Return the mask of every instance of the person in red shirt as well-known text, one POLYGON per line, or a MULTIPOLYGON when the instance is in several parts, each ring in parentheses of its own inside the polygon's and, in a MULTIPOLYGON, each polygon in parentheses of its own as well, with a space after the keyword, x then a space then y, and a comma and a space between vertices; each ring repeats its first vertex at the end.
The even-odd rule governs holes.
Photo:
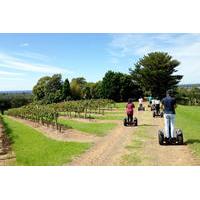
POLYGON ((128 119, 128 122, 132 122, 133 120, 133 116, 135 105, 133 104, 133 100, 132 99, 128 99, 128 102, 126 106, 126 111, 128 119))

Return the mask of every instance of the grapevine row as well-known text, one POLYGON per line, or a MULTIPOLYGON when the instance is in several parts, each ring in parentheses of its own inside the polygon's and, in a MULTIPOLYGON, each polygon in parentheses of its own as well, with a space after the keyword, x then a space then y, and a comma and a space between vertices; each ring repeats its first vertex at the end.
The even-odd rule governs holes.
POLYGON ((66 115, 70 117, 80 117, 82 116, 86 118, 89 118, 91 113, 93 113, 104 114, 104 110, 107 109, 112 109, 114 105, 114 101, 108 100, 103 99, 101 100, 88 100, 74 101, 70 101, 54 104, 45 105, 31 104, 24 106, 20 108, 9 109, 7 112, 7 115, 33 121, 33 122, 40 123, 43 125, 51 126, 55 128, 60 131, 66 127, 58 123, 58 119, 59 115, 66 115))

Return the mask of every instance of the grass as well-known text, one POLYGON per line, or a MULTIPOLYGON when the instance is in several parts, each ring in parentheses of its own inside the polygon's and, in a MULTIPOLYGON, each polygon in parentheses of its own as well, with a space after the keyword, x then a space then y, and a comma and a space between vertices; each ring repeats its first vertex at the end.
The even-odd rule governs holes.
POLYGON ((200 107, 196 106, 179 106, 177 107, 176 122, 176 127, 181 128, 183 131, 184 137, 186 142, 192 149, 197 156, 200 157, 200 107))
POLYGON ((104 123, 88 122, 79 122, 75 120, 73 120, 59 119, 59 123, 64 125, 72 127, 74 129, 84 132, 92 134, 99 136, 103 136, 107 134, 106 133, 116 127, 117 124, 113 123, 104 123))
MULTIPOLYGON (((122 102, 120 103, 116 103, 116 105, 117 109, 123 111, 121 110, 125 110, 125 109, 127 102, 122 102)), ((136 108, 138 107, 138 102, 133 102, 136 108)))
POLYGON ((41 133, 30 127, 21 123, 15 121, 7 117, 4 117, 4 123, 6 127, 6 131, 12 139, 12 147, 16 155, 16 165, 31 166, 43 166, 62 165, 70 162, 75 157, 79 155, 88 149, 92 145, 88 143, 69 142, 65 142, 53 140, 45 136, 41 133))
POLYGON ((106 115, 100 116, 94 115, 92 116, 96 119, 103 120, 122 120, 126 117, 125 113, 124 115, 106 115))

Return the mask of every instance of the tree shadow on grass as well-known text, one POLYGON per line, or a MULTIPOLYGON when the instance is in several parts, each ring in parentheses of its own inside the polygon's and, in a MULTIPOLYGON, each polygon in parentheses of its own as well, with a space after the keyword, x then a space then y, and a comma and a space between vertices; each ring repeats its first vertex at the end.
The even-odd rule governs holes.
POLYGON ((13 132, 5 121, 4 119, 3 121, 3 125, 5 132, 6 138, 7 136, 7 141, 8 145, 10 145, 14 143, 14 137, 18 137, 17 136, 13 136, 12 132, 13 132))
POLYGON ((199 143, 200 145, 200 140, 198 139, 190 139, 185 141, 186 144, 190 144, 199 143))

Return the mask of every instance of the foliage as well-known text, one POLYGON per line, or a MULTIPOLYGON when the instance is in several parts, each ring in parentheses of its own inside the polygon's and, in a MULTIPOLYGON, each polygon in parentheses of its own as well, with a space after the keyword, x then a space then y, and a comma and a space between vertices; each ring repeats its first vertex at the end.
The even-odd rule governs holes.
POLYGON ((152 95, 152 96, 157 97, 157 96, 161 98, 165 96, 166 92, 166 90, 171 89, 175 89, 182 78, 182 76, 180 75, 174 75, 174 73, 178 71, 175 69, 179 66, 180 62, 172 58, 168 53, 160 52, 152 52, 142 58, 135 64, 135 68, 134 69, 130 69, 130 75, 131 73, 133 79, 143 90, 144 91, 150 91, 152 95))

